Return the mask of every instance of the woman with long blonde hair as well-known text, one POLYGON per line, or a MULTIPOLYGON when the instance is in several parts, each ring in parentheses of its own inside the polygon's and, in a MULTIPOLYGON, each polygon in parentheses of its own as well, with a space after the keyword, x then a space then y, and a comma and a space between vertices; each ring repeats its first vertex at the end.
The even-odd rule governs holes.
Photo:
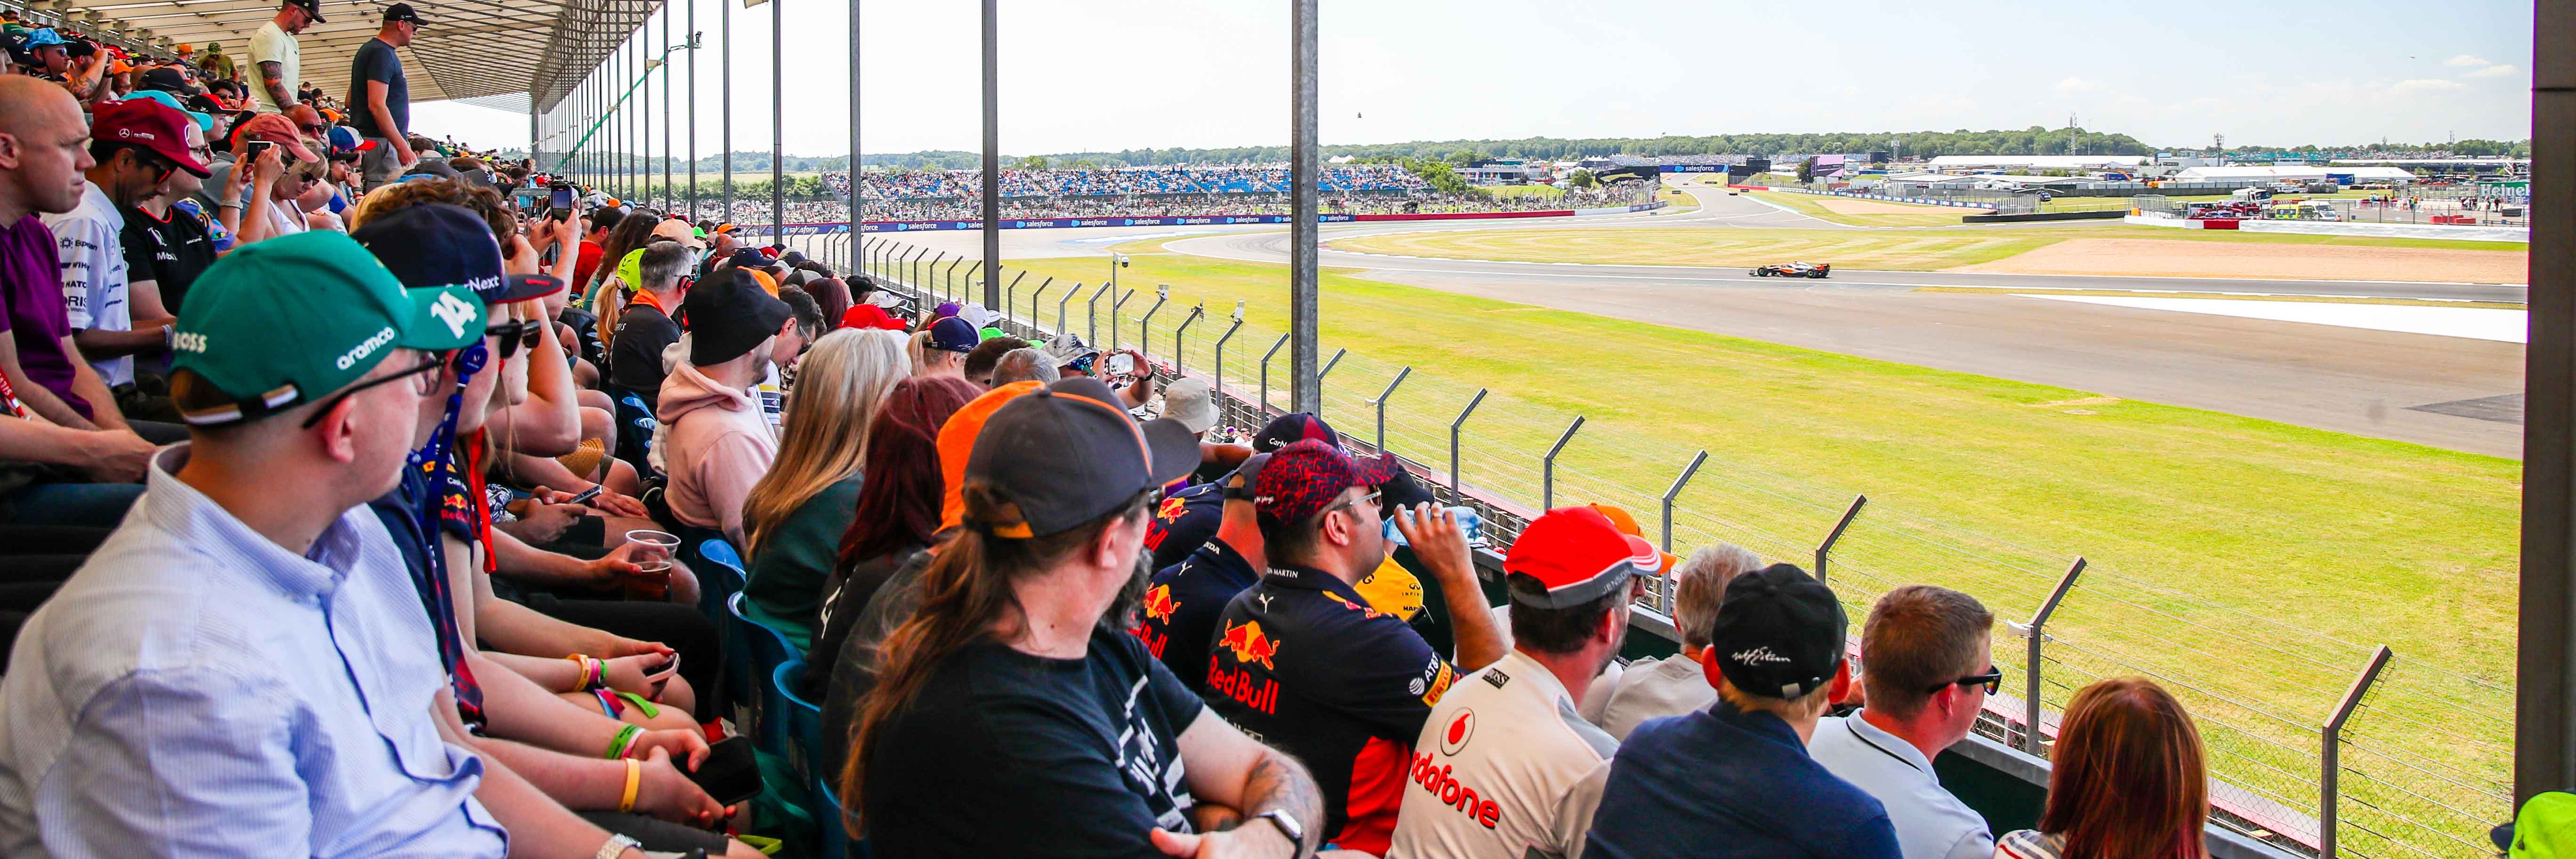
POLYGON ((2066 708, 2054 750, 2048 796, 2037 829, 2013 831, 1998 840, 1997 859, 2209 859, 2203 830, 2210 810, 2204 746, 2192 719, 2178 700, 2149 679, 2133 677, 2106 679, 2079 690, 2066 708))
POLYGON ((890 331, 849 329, 833 332, 817 340, 800 362, 796 383, 785 407, 783 434, 773 467, 747 493, 743 518, 749 567, 745 589, 749 612, 789 634, 800 649, 808 645, 818 617, 823 586, 837 559, 839 543, 854 514, 870 424, 890 391, 910 374, 904 336, 890 331))

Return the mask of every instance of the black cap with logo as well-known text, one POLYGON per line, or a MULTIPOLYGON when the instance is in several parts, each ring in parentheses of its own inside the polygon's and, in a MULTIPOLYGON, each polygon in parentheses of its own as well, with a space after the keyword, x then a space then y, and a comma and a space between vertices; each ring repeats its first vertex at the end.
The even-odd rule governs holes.
POLYGON ((964 471, 966 482, 988 484, 1005 503, 1000 511, 968 511, 968 525, 1000 538, 1025 539, 1055 535, 1113 512, 1144 493, 1187 475, 1201 462, 1196 436, 1171 418, 1138 425, 1106 384, 1092 378, 1071 378, 1016 398, 994 412, 977 436, 964 471))
POLYGON ((318 0, 285 0, 283 5, 301 8, 307 12, 313 23, 327 23, 326 19, 321 15, 318 0))
POLYGON ((412 6, 407 3, 397 3, 385 8, 382 17, 382 21, 387 23, 398 22, 406 22, 418 25, 423 23, 412 6))
POLYGON ((1830 589, 1793 564, 1776 564, 1735 577, 1727 586, 1711 635, 1711 654, 1725 680, 1743 692, 1757 696, 1793 700, 1809 695, 1830 683, 1845 652, 1848 621, 1844 609, 1830 589))

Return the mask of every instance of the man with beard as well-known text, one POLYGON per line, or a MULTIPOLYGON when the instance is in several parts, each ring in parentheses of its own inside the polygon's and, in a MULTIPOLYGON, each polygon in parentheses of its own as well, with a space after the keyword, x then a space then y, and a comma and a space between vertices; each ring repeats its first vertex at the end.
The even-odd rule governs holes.
POLYGON ((1661 554, 1642 539, 1620 533, 1607 517, 1590 507, 1566 507, 1543 514, 1513 544, 1504 564, 1515 645, 1511 654, 1462 680, 1433 709, 1416 744, 1388 857, 1478 857, 1571 856, 1579 853, 1618 742, 1577 714, 1592 680, 1620 650, 1637 586, 1653 575, 1661 554))
POLYGON ((721 530, 732 544, 744 545, 742 509, 751 487, 768 471, 777 452, 776 434, 747 390, 765 379, 772 364, 772 342, 794 323, 790 306, 761 289, 746 270, 735 270, 689 289, 681 305, 691 321, 689 355, 664 379, 656 412, 668 431, 666 451, 667 497, 674 517, 685 525, 721 530))

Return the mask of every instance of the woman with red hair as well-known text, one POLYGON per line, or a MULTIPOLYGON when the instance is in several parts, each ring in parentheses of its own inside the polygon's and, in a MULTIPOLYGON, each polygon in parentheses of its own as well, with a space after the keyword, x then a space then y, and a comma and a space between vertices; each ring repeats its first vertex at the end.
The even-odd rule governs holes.
POLYGON ((2204 747, 2191 717, 2175 697, 2145 678, 2114 678, 2080 689, 2067 707, 2052 757, 2053 772, 2045 808, 2036 830, 2017 830, 1998 840, 1996 859, 2209 859, 2203 832, 2209 809, 2204 747))

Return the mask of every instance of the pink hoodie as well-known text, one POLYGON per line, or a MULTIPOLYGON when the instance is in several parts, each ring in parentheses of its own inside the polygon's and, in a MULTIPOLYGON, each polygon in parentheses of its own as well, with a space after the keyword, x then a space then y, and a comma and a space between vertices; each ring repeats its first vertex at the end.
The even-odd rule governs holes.
POLYGON ((779 442, 756 402, 740 390, 724 385, 683 361, 676 365, 661 387, 657 415, 667 434, 662 450, 669 479, 666 498, 675 517, 692 526, 719 528, 736 547, 745 545, 743 515, 747 494, 772 465, 779 442))

